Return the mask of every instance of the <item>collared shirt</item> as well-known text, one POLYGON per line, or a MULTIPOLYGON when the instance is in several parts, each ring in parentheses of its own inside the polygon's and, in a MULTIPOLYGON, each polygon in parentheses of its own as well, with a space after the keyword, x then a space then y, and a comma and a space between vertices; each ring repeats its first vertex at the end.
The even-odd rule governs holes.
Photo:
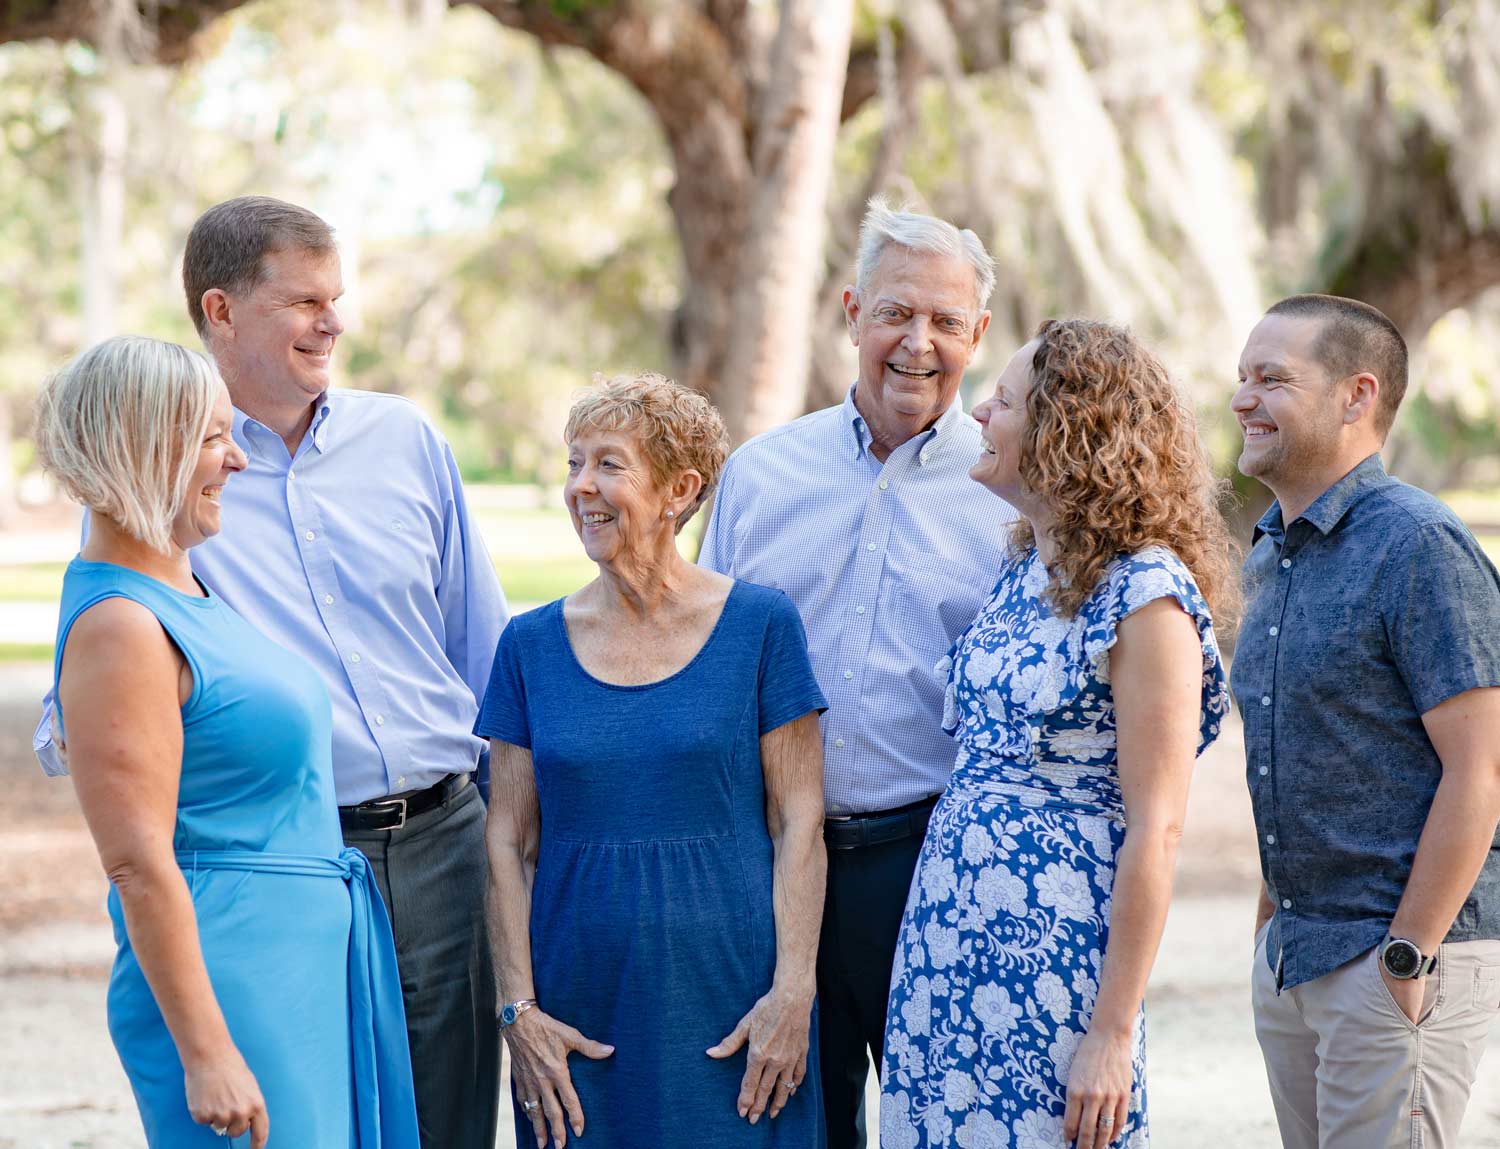
MULTIPOLYGON (((232 435, 250 459, 246 470, 229 478, 223 493, 222 532, 190 551, 193 569, 208 586, 253 626, 313 664, 329 689, 333 710, 333 762, 337 800, 342 806, 432 785, 448 774, 474 771, 488 745, 471 732, 508 610, 493 567, 468 511, 455 461, 445 440, 414 404, 398 396, 340 389, 327 392, 293 458, 279 435, 236 409, 232 435)), ((44 726, 38 730, 38 756, 50 773, 62 769, 44 726)))
MULTIPOLYGON (((1422 714, 1469 689, 1500 685, 1500 578, 1464 524, 1438 499, 1388 476, 1378 455, 1372 455, 1320 496, 1299 518, 1284 526, 1278 504, 1261 519, 1244 571, 1246 607, 1232 669, 1232 689, 1244 720, 1247 767, 1263 876, 1276 906, 1265 953, 1286 988, 1320 977, 1382 941, 1402 896, 1443 767, 1423 727, 1422 714)), ((1500 835, 1446 940, 1500 939, 1500 840, 1500 835)))
POLYGON ((1013 509, 967 477, 980 452, 979 428, 957 402, 929 429, 895 449, 883 464, 870 451, 870 432, 855 406, 852 389, 842 405, 816 412, 755 438, 736 451, 725 467, 699 562, 725 574, 784 590, 802 615, 815 674, 831 706, 822 719, 826 808, 834 816, 894 809, 942 791, 951 772, 956 747, 941 728, 943 688, 932 669, 972 621, 995 584, 1013 509))

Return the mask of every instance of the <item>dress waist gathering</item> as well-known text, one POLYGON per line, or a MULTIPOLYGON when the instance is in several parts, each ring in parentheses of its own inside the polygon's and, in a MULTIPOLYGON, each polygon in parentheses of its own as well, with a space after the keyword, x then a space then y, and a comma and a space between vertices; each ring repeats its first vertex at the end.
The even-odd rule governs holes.
POLYGON ((237 871, 257 874, 338 879, 346 882, 351 901, 351 925, 347 961, 352 1069, 361 1086, 355 1097, 358 1145, 404 1144, 401 1116, 416 1112, 404 1008, 389 919, 368 861, 358 849, 345 847, 336 855, 283 854, 241 849, 176 851, 177 864, 189 876, 198 871, 237 871))
POLYGON ((997 799, 1027 809, 1048 809, 1106 818, 1124 825, 1125 812, 1113 766, 1094 766, 1065 761, 1049 761, 1026 757, 996 757, 969 750, 961 751, 940 806, 997 799))

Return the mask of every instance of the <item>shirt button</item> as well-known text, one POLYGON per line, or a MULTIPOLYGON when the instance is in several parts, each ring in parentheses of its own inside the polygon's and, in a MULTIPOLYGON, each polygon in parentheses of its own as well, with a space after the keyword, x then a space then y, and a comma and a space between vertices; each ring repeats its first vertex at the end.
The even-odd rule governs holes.
POLYGON ((375 721, 378 726, 383 726, 385 723, 385 719, 383 715, 375 715, 375 721))
POLYGON ((1266 840, 1267 844, 1274 845, 1276 841, 1276 838, 1274 834, 1266 834, 1266 840))
POLYGON ((1292 903, 1290 899, 1283 899, 1281 904, 1282 908, 1289 909, 1292 907, 1292 903))
POLYGON ((845 741, 841 738, 835 739, 835 746, 839 748, 844 747, 845 741))
POLYGON ((303 533, 306 541, 314 541, 315 537, 315 532, 309 530, 303 533))
POLYGON ((350 657, 350 661, 357 664, 361 662, 361 655, 357 652, 353 652, 350 657))
POLYGON ((1269 635, 1274 637, 1278 635, 1279 631, 1279 627, 1274 625, 1269 628, 1269 635))
POLYGON ((855 608, 855 613, 858 615, 863 615, 866 611, 865 606, 860 605, 855 608))
POLYGON ((846 681, 852 679, 853 675, 852 670, 845 669, 842 676, 846 681))
POLYGON ((397 780, 398 787, 404 787, 406 782, 406 776, 400 776, 397 780))
POLYGON ((1273 701, 1269 695, 1264 695, 1260 700, 1262 707, 1269 707, 1273 701))
POLYGON ((866 550, 872 552, 876 550, 876 545, 874 542, 866 543, 866 550))
POLYGON ((1264 776, 1268 775, 1270 769, 1266 766, 1261 766, 1258 770, 1259 775, 1264 776))
POLYGON ((1280 565, 1281 565, 1283 569, 1289 569, 1292 565, 1292 561, 1288 558, 1283 558, 1280 565))
POLYGON ((288 479, 291 480, 295 479, 296 475, 295 470, 288 470, 288 479))
POLYGON ((332 605, 334 601, 334 597, 330 594, 325 594, 323 597, 323 601, 325 605, 332 605))
POLYGON ((880 490, 884 490, 888 489, 889 485, 889 481, 884 479, 880 480, 878 485, 880 490))

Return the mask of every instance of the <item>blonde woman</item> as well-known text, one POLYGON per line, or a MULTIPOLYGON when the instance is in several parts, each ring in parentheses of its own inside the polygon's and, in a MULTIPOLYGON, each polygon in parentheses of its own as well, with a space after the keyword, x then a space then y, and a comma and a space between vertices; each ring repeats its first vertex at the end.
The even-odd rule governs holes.
POLYGON ((887 1019, 881 1114, 883 1149, 956 1145, 1049 1149, 1147 1146, 1141 1001, 1163 928, 1194 758, 1216 737, 1229 701, 1209 609, 1231 599, 1234 585, 1227 532, 1216 508, 1216 485, 1189 414, 1160 364, 1124 330, 1072 319, 1047 323, 1010 361, 991 396, 976 407, 983 447, 970 476, 1021 512, 996 588, 940 669, 946 676, 945 724, 960 744, 952 779, 932 818, 905 912, 887 1019))
POLYGON ((82 808, 112 886, 108 901, 118 947, 107 998, 110 1027, 152 1147, 214 1146, 248 1133, 251 1149, 265 1147, 274 1122, 276 1146, 371 1146, 416 1149, 418 1142, 401 997, 387 919, 362 855, 343 849, 331 782, 328 698, 313 668, 254 631, 192 574, 189 550, 220 531, 220 491, 247 462, 234 438, 229 394, 206 358, 173 344, 126 336, 97 345, 48 382, 41 399, 36 428, 41 461, 92 514, 88 540, 65 574, 55 660, 56 721, 82 808))

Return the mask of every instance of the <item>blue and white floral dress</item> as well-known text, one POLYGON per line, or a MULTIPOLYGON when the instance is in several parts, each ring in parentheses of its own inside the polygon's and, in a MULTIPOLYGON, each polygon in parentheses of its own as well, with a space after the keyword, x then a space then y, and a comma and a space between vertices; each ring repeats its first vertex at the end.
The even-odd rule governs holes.
MULTIPOLYGON (((1049 577, 1035 551, 1004 565, 994 593, 936 671, 947 676, 944 725, 960 743, 954 773, 930 823, 903 919, 887 1018, 880 1117, 882 1149, 956 1145, 965 1149, 1060 1149, 1070 1063, 1093 1014, 1108 935, 1115 859, 1126 832, 1116 761, 1116 729, 1108 660, 1119 620, 1156 598, 1171 597, 1197 622, 1203 660, 1199 753, 1217 737, 1229 697, 1208 609, 1184 563, 1163 547, 1114 560, 1100 586, 1071 620, 1054 614, 1042 596, 1049 577)), ((1128 1122, 1111 1143, 1141 1149, 1148 1144, 1144 1074, 1144 1014, 1134 1028, 1134 1083, 1128 1122)))

